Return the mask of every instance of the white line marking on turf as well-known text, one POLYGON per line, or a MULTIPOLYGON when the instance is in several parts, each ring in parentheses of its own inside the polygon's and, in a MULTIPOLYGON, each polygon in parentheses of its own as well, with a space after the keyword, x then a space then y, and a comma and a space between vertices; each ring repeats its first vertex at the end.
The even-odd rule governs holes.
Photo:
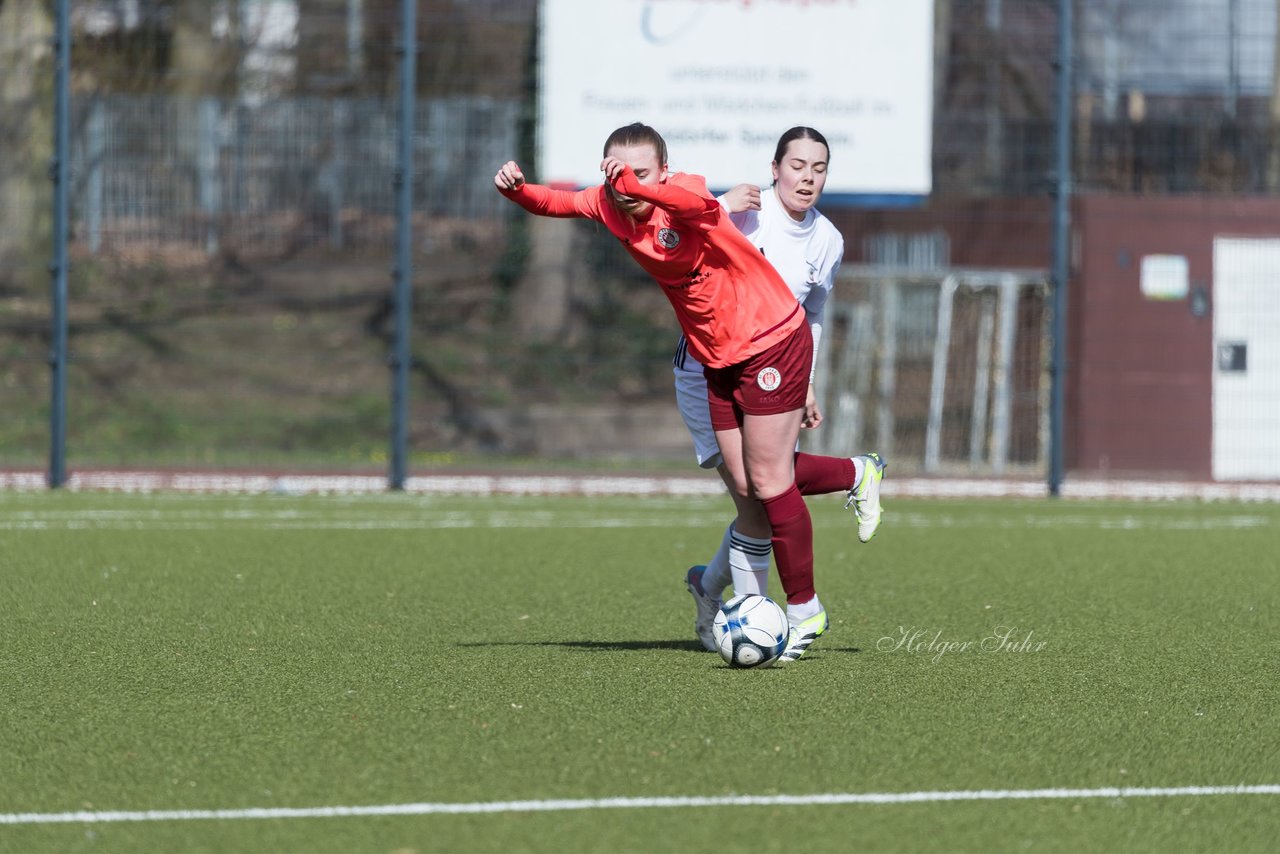
POLYGON ((759 796, 743 795, 692 797, 651 797, 509 801, 461 803, 423 803, 303 808, 260 808, 205 810, 91 811, 59 813, 26 813, 0 814, 0 825, 164 821, 309 818, 565 811, 574 810, 735 806, 788 806, 921 803, 967 801, 1181 797, 1236 795, 1280 795, 1280 785, 1196 786, 1161 788, 1130 788, 928 791, 897 793, 845 793, 759 796))
MULTIPOLYGON (((531 475, 515 476, 436 474, 408 477, 404 492, 425 495, 536 495, 559 494, 602 495, 685 495, 722 496, 723 487, 718 477, 703 475, 649 476, 623 475, 531 475)), ((385 477, 361 475, 243 474, 224 472, 101 471, 72 472, 65 487, 68 491, 97 490, 147 493, 161 491, 226 493, 314 493, 348 495, 388 492, 385 477)), ((1280 483, 1219 483, 1128 480, 1093 480, 1075 476, 1063 485, 1062 496, 1073 499, 1126 499, 1149 500, 1194 499, 1213 501, 1280 502, 1280 483)), ((986 479, 958 477, 892 477, 886 480, 882 493, 887 496, 970 498, 1037 498, 1047 496, 1047 486, 1037 479, 986 479)), ((46 474, 36 471, 0 471, 0 490, 47 490, 46 474)))

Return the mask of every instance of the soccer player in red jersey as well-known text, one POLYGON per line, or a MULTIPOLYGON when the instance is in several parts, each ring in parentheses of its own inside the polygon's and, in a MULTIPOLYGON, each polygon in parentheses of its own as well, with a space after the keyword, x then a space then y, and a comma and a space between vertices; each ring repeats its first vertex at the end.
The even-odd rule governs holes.
POLYGON ((739 232, 700 176, 668 172, 666 143, 653 128, 637 123, 615 130, 604 144, 604 184, 572 193, 527 183, 518 164, 508 160, 494 176, 497 190, 532 213, 545 216, 589 218, 603 224, 662 288, 675 312, 691 352, 705 368, 712 425, 736 495, 761 501, 772 532, 772 543, 792 630, 780 663, 797 660, 829 624, 813 585, 813 522, 795 481, 794 452, 806 405, 813 348, 811 332, 796 296, 760 252, 739 232))
MULTIPOLYGON (((742 183, 719 198, 734 224, 771 263, 802 305, 812 334, 815 355, 802 429, 815 429, 824 421, 813 386, 827 300, 834 288, 836 273, 843 259, 844 240, 836 226, 816 209, 827 180, 830 152, 826 138, 817 129, 799 125, 784 132, 778 140, 771 167, 773 184, 766 188, 742 183)), ((706 649, 715 650, 712 625, 726 588, 731 582, 734 594, 767 594, 772 547, 768 522, 759 503, 733 494, 736 516, 726 529, 718 549, 706 564, 689 567, 684 579, 696 607, 695 633, 706 649)), ((867 543, 878 529, 881 517, 879 494, 886 464, 877 453, 838 458, 796 452, 795 461, 796 485, 804 496, 844 491, 857 519, 859 540, 867 543)), ((691 437, 699 467, 716 469, 731 487, 711 422, 703 367, 689 352, 682 336, 672 363, 677 403, 691 437)))

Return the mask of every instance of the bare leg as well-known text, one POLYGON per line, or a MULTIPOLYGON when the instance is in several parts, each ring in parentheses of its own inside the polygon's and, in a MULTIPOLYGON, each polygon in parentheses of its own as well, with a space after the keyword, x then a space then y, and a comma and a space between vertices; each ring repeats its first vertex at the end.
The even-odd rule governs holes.
MULTIPOLYGON (((768 415, 744 415, 742 431, 735 431, 741 436, 741 453, 744 475, 749 484, 752 497, 762 500, 776 497, 795 485, 794 462, 794 449, 799 433, 803 410, 798 409, 790 412, 768 415)), ((726 464, 730 457, 725 454, 726 464)))

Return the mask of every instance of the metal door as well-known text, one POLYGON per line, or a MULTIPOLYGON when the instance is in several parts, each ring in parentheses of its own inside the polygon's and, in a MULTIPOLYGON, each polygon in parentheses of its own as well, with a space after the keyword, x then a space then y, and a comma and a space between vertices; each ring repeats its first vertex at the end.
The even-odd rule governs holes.
POLYGON ((1213 322, 1214 330, 1213 407, 1213 475, 1215 480, 1280 480, 1280 238, 1216 238, 1214 244, 1213 322))

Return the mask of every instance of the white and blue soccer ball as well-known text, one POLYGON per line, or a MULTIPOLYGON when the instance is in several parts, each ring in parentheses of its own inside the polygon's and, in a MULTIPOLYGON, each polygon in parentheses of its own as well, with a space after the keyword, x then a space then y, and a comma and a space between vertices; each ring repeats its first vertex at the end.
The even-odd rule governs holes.
POLYGON ((784 610, 768 597, 754 594, 741 594, 724 603, 714 618, 712 632, 716 647, 724 661, 732 667, 743 668, 767 667, 775 662, 785 649, 789 635, 789 624, 784 610))

